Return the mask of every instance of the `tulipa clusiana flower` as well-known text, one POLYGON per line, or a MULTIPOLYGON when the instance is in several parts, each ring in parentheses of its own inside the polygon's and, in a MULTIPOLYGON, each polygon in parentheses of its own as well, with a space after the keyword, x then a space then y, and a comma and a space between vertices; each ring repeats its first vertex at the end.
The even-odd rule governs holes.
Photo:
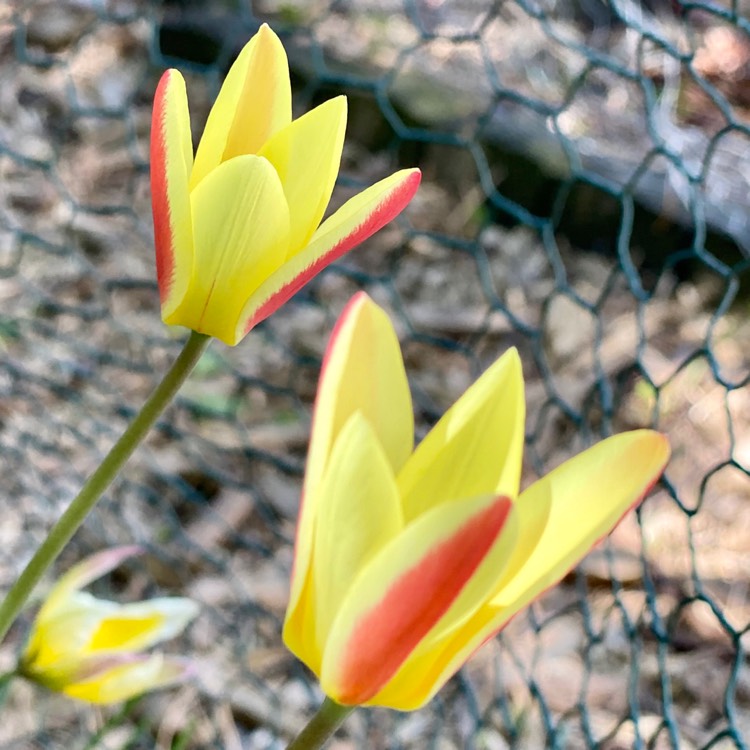
POLYGON ((347 98, 339 95, 292 121, 289 69, 284 48, 275 33, 265 23, 241 52, 231 68, 210 113, 194 159, 184 78, 176 69, 167 70, 159 83, 154 102, 151 145, 151 177, 158 281, 164 322, 182 325, 234 345, 257 323, 272 313, 323 268, 392 220, 411 200, 420 182, 420 171, 414 168, 400 171, 357 194, 321 224, 339 169, 347 117, 347 98))
POLYGON ((557 581, 640 500, 659 477, 670 455, 666 437, 654 431, 639 430, 610 437, 566 462, 519 494, 524 436, 524 388, 520 359, 513 348, 500 357, 459 399, 414 450, 412 404, 397 337, 385 313, 362 292, 353 298, 339 319, 326 351, 316 402, 297 536, 290 599, 284 627, 284 642, 320 679, 322 689, 336 704, 386 706, 402 710, 416 709, 426 703, 482 643, 495 634, 520 610, 557 581))
POLYGON ((231 68, 210 113, 194 159, 185 84, 178 70, 165 71, 155 94, 151 139, 151 184, 157 272, 164 321, 193 329, 179 356, 128 427, 78 493, 0 603, 0 640, 5 636, 38 581, 86 517, 199 360, 212 336, 234 346, 257 323, 272 313, 324 267, 381 228, 405 207, 421 182, 418 169, 399 171, 352 198, 321 224, 339 169, 346 119, 346 97, 333 98, 292 122, 289 71, 285 52, 277 37, 265 23, 242 51, 231 68))
POLYGON ((20 658, 18 673, 32 681, 73 698, 97 704, 107 704, 122 701, 146 692, 178 683, 192 672, 191 662, 184 658, 142 652, 155 644, 177 636, 198 613, 198 605, 188 598, 166 597, 122 605, 98 598, 80 590, 116 567, 124 560, 140 552, 139 547, 120 547, 93 555, 72 568, 58 580, 50 592, 35 619, 29 639, 20 658))

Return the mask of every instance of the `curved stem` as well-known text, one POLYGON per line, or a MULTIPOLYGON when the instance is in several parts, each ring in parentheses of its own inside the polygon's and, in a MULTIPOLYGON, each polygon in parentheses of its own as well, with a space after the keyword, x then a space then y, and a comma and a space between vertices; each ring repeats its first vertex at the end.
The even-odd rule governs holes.
POLYGON ((287 750, 316 750, 324 744, 346 718, 354 710, 355 706, 343 706, 326 697, 324 703, 298 736, 287 746, 287 750))
POLYGON ((192 332, 177 359, 123 434, 115 444, 50 531, 0 605, 0 641, 4 638, 37 583, 74 534, 128 459, 174 396, 194 367, 210 340, 209 336, 192 332))

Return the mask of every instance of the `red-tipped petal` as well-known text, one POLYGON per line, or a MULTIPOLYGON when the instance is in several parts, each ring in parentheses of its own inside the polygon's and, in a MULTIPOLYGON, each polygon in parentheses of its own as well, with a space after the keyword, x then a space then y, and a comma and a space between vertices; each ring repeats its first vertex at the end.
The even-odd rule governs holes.
POLYGON ((369 237, 397 216, 406 206, 415 194, 421 179, 421 172, 417 169, 401 171, 372 186, 349 201, 319 227, 308 245, 286 263, 251 295, 241 317, 242 335, 270 315, 290 298, 324 268, 369 237))

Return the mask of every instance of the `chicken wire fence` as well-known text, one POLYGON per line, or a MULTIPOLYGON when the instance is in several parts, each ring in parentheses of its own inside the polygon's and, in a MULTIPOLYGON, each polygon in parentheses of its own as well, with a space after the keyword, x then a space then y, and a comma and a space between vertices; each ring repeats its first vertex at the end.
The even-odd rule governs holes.
MULTIPOLYGON (((3 748, 281 748, 322 699, 315 682, 279 642, 310 415, 322 351, 337 314, 354 291, 364 287, 392 316, 400 335, 415 400, 420 436, 491 361, 512 344, 522 355, 528 402, 525 483, 601 437, 625 429, 652 425, 670 435, 674 457, 654 494, 572 573, 476 655, 427 708, 413 714, 363 710, 349 718, 336 747, 401 748, 747 748, 750 728, 750 681, 745 666, 750 558, 750 431, 748 290, 750 142, 750 4, 737 0, 706 2, 608 0, 339 0, 177 1, 153 4, 140 0, 6 0, 0 7, 0 440, 3 470, 0 586, 6 588, 176 355, 185 334, 160 323, 149 203, 148 150, 151 98, 162 69, 179 66, 187 80, 195 140, 232 57, 265 20, 281 35, 290 59, 296 112, 343 91, 351 112, 335 204, 402 165, 423 168, 423 187, 402 217, 327 271, 233 349, 214 342, 172 406, 63 555, 57 571, 97 548, 137 541, 148 552, 93 589, 126 601, 160 592, 192 596, 203 611, 176 648, 197 659, 197 678, 179 690, 146 697, 118 709, 96 710, 17 683, 6 699, 0 737, 3 748)), ((0 659, 10 664, 28 629, 31 609, 5 640, 0 659)))

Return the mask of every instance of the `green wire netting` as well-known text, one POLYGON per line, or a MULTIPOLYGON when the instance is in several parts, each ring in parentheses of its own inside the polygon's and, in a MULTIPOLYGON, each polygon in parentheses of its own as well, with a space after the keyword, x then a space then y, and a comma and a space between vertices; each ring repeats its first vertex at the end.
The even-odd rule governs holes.
MULTIPOLYGON (((187 80, 195 137, 233 57, 262 21, 270 21, 288 49, 297 112, 343 91, 351 102, 347 142, 334 204, 401 166, 421 166, 424 186, 402 217, 319 277, 233 350, 215 341, 179 397, 64 554, 56 570, 101 547, 137 541, 149 552, 93 589, 126 600, 162 593, 190 595, 203 603, 202 614, 175 648, 197 658, 198 677, 184 688, 143 698, 121 709, 96 710, 16 683, 5 700, 0 735, 2 748, 282 748, 321 700, 316 682, 280 645, 301 476, 321 353, 337 314, 354 291, 363 288, 390 312, 399 331, 414 393, 420 435, 507 346, 517 345, 524 363, 528 404, 526 482, 612 431, 652 425, 669 434, 674 454, 664 479, 649 499, 572 573, 480 651, 426 709, 410 715, 378 710, 355 712, 332 748, 603 748, 747 748, 750 735, 750 679, 745 662, 750 618, 750 332, 747 279, 750 252, 750 3, 612 0, 257 0, 186 0, 152 4, 142 0, 6 0, 0 4, 0 461, 2 465, 0 591, 5 589, 180 349, 184 333, 161 324, 155 280, 147 168, 151 98, 162 69, 179 66, 187 80)), ((11 664, 34 612, 27 612, 0 650, 0 667, 11 664)))

